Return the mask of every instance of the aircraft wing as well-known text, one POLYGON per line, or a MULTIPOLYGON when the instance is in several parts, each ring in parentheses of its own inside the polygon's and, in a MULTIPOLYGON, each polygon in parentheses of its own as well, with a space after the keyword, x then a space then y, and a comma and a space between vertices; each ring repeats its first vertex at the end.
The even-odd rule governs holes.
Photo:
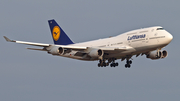
MULTIPOLYGON (((49 44, 39 43, 29 42, 21 41, 11 40, 5 36, 4 37, 7 42, 13 42, 23 44, 29 45, 42 47, 46 47, 57 46, 67 49, 81 50, 84 50, 88 48, 86 47, 77 46, 65 45, 55 45, 49 44)), ((46 49, 38 49, 32 48, 28 48, 26 49, 37 50, 43 50, 43 51, 46 49)))
MULTIPOLYGON (((90 50, 96 49, 100 49, 104 51, 104 53, 110 54, 119 53, 125 51, 127 51, 133 49, 132 47, 128 47, 124 46, 125 47, 87 47, 87 50, 89 49, 90 50)), ((79 51, 74 55, 77 56, 82 56, 83 57, 87 55, 90 51, 86 51, 87 52, 83 51, 79 51)))
POLYGON ((9 42, 13 42, 23 44, 35 46, 44 47, 43 49, 32 48, 28 48, 26 49, 35 50, 44 51, 48 51, 47 49, 48 47, 52 47, 56 46, 57 47, 61 47, 65 49, 69 49, 77 51, 80 51, 81 54, 81 52, 84 53, 82 54, 87 53, 83 51, 85 50, 100 49, 107 53, 114 53, 119 52, 126 51, 130 49, 131 49, 133 48, 128 46, 118 47, 85 47, 81 46, 69 45, 55 45, 49 44, 39 43, 29 42, 21 41, 11 40, 5 36, 4 35, 5 40, 9 42))
POLYGON ((4 37, 7 42, 13 42, 23 44, 37 46, 44 47, 48 47, 49 45, 50 44, 37 43, 31 42, 19 41, 11 40, 5 36, 4 37))

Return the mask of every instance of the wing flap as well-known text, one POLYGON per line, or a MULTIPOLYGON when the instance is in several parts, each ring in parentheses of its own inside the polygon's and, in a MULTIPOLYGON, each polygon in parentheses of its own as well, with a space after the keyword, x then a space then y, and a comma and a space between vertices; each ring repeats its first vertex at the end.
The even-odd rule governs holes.
POLYGON ((43 48, 43 49, 31 48, 27 48, 25 49, 34 50, 43 51, 47 51, 47 50, 43 48))
POLYGON ((71 49, 76 51, 85 50, 88 48, 86 47, 81 46, 69 45, 54 45, 52 46, 57 46, 67 49, 71 49))
POLYGON ((124 46, 120 47, 87 47, 89 48, 100 49, 107 53, 112 53, 119 52, 126 51, 130 49, 132 49, 132 47, 127 46, 124 46))

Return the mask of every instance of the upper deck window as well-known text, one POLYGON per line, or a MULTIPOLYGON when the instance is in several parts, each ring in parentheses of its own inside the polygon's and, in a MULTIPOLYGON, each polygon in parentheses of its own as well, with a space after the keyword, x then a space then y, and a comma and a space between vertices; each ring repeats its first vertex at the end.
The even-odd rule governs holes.
POLYGON ((164 28, 157 28, 157 30, 164 30, 164 28))

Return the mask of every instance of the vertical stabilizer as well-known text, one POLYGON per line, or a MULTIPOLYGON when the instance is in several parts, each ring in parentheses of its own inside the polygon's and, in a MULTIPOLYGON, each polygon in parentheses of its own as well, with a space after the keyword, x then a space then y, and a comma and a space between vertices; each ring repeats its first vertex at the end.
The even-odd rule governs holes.
POLYGON ((53 40, 54 40, 54 44, 61 45, 65 45, 74 44, 71 40, 62 29, 53 18, 52 20, 48 20, 49 25, 53 40))

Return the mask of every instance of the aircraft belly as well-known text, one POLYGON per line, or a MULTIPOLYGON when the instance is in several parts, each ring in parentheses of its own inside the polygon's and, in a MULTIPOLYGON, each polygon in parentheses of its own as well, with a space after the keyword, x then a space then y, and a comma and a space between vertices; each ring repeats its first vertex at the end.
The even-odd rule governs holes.
POLYGON ((141 47, 137 47, 135 48, 136 52, 134 53, 138 53, 136 54, 141 53, 142 53, 151 51, 156 50, 159 48, 161 48, 167 45, 165 44, 157 44, 153 45, 150 45, 141 47))
POLYGON ((165 44, 158 44, 154 45, 140 47, 136 47, 134 50, 126 51, 119 53, 114 54, 110 54, 104 57, 106 58, 110 58, 114 57, 118 59, 120 59, 128 55, 134 55, 147 52, 155 50, 158 48, 161 48, 167 45, 165 44))

